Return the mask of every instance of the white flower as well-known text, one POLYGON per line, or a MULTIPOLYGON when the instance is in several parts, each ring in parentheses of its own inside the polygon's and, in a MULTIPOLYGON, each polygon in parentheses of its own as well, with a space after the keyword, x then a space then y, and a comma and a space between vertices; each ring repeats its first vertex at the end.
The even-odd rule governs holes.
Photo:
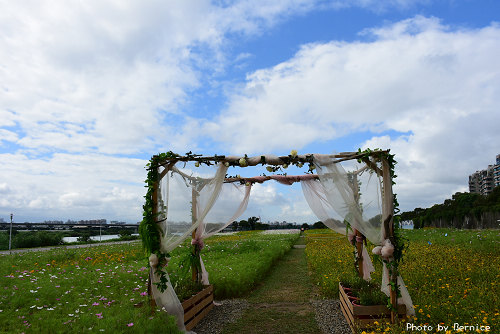
POLYGON ((273 168, 271 166, 267 166, 266 168, 268 172, 273 172, 273 168))
POLYGON ((298 150, 292 150, 291 152, 291 156, 294 157, 296 157, 298 152, 296 151, 298 150))
POLYGON ((247 162, 245 158, 244 157, 240 159, 239 162, 239 163, 241 167, 245 167, 247 166, 247 162))

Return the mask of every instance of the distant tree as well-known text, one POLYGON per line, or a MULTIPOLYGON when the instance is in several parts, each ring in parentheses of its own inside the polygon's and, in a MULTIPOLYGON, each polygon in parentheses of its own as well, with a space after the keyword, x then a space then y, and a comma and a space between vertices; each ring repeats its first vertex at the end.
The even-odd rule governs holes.
POLYGON ((301 229, 302 227, 305 231, 306 230, 310 228, 309 224, 305 223, 304 222, 301 226, 301 229))
POLYGON ((312 227, 314 229, 324 229, 328 227, 321 221, 318 221, 314 223, 312 227))
POLYGON ((250 226, 251 231, 252 230, 255 230, 256 224, 259 220, 259 218, 254 216, 253 216, 249 218, 248 217, 248 222, 250 226))
POLYGON ((237 231, 238 229, 238 223, 239 222, 235 221, 231 223, 230 226, 233 231, 237 231))
POLYGON ((249 230, 250 228, 250 224, 245 220, 241 220, 239 223, 239 227, 243 230, 249 230))

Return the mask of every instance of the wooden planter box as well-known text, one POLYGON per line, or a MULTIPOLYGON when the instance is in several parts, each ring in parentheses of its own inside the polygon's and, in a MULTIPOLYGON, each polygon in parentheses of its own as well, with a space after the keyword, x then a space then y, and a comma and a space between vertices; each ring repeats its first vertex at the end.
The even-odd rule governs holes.
POLYGON ((195 295, 181 303, 184 310, 184 321, 186 330, 190 330, 195 327, 214 306, 213 299, 213 285, 210 285, 195 295))
MULTIPOLYGON (((376 321, 380 323, 390 322, 391 312, 385 305, 380 305, 366 306, 354 304, 349 298, 346 291, 343 286, 339 283, 339 296, 341 309, 353 333, 355 333, 359 330, 365 329, 371 326, 375 326, 374 322, 376 321)), ((402 320, 406 317, 406 309, 405 305, 398 305, 398 318, 402 320)))

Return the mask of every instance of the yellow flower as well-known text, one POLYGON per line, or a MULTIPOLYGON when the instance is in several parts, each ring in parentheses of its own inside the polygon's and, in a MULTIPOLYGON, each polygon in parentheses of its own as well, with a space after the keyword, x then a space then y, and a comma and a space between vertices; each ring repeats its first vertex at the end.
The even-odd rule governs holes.
POLYGON ((292 149, 291 154, 292 157, 296 157, 298 153, 297 150, 293 150, 292 149))

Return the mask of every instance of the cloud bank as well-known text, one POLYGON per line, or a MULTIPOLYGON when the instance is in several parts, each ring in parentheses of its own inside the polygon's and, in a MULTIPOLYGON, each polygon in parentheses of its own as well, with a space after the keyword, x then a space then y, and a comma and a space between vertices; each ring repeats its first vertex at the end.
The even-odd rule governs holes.
MULTIPOLYGON (((356 2, 284 1, 238 1, 233 2, 185 1, 164 5, 160 2, 137 3, 91 2, 11 2, 0 14, 0 213, 21 212, 20 216, 67 219, 109 217, 133 222, 140 221, 146 158, 160 151, 171 149, 180 153, 213 143, 211 149, 231 154, 284 153, 321 143, 332 144, 331 150, 345 150, 334 146, 338 140, 361 132, 371 134, 369 140, 360 140, 357 146, 390 148, 399 162, 397 190, 403 210, 433 204, 458 191, 465 191, 468 174, 491 163, 498 152, 499 133, 500 60, 500 28, 496 22, 479 29, 446 26, 437 18, 419 16, 362 30, 357 40, 306 44, 291 58, 272 67, 249 72, 244 79, 235 79, 226 93, 223 110, 200 115, 186 111, 192 98, 207 86, 214 90, 229 84, 219 81, 219 75, 242 60, 255 57, 250 51, 231 55, 231 47, 244 37, 255 38, 290 18, 324 8, 355 6, 377 11, 415 6, 419 1, 356 2)), ((298 200, 268 186, 255 200, 280 206, 281 216, 291 212, 306 217, 305 211, 298 200)))

